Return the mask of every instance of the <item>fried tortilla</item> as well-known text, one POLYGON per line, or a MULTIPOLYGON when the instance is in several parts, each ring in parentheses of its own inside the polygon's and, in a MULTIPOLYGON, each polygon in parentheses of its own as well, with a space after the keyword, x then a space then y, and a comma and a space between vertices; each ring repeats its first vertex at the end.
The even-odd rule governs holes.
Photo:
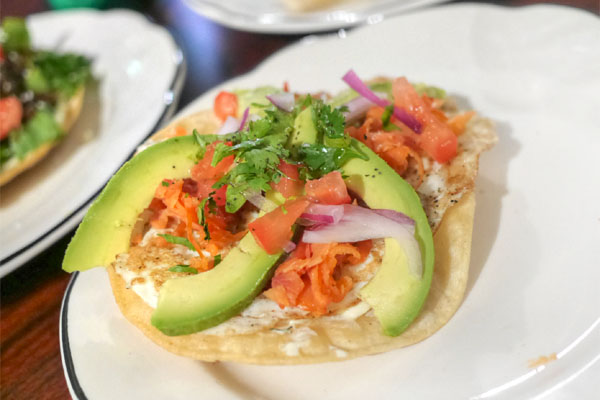
MULTIPOLYGON (((23 172, 40 162, 49 152, 53 148, 60 142, 58 141, 44 143, 41 146, 27 154, 24 159, 20 160, 14 157, 7 161, 2 167, 0 174, 0 186, 2 186, 10 181, 23 172)), ((55 118, 64 133, 67 135, 80 114, 83 103, 85 90, 83 86, 66 101, 60 102, 55 113, 55 118)))
MULTIPOLYGON (((372 310, 357 297, 357 290, 352 290, 332 314, 317 318, 308 316, 302 309, 283 308, 260 294, 245 311, 216 327, 189 335, 167 336, 151 325, 150 320, 153 309, 138 293, 153 291, 155 296, 164 280, 178 275, 167 271, 169 265, 185 262, 190 256, 183 251, 177 252, 140 245, 132 248, 128 254, 119 255, 108 271, 115 299, 124 316, 154 342, 175 354, 206 361, 231 361, 259 364, 298 364, 345 360, 364 355, 379 353, 413 344, 425 339, 441 328, 454 314, 462 302, 468 278, 475 201, 474 181, 477 174, 479 153, 493 146, 496 140, 493 126, 489 120, 475 116, 460 137, 458 155, 448 164, 440 168, 431 168, 418 192, 434 233, 435 265, 431 289, 420 314, 407 330, 397 337, 385 336, 372 310)), ((175 128, 182 125, 189 134, 194 127, 201 133, 213 133, 218 127, 218 122, 211 112, 205 111, 174 122, 151 139, 157 141, 172 135, 175 128)), ((363 272, 357 271, 353 279, 358 289, 372 277, 381 261, 381 247, 375 244, 363 272)))

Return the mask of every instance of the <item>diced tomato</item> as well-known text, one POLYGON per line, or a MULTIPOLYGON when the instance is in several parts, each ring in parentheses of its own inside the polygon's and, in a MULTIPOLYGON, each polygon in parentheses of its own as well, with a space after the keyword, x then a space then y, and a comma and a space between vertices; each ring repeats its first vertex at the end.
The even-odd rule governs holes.
POLYGON ((216 145, 216 143, 207 146, 205 154, 202 160, 199 161, 190 171, 192 179, 198 181, 212 179, 218 180, 228 172, 234 161, 234 156, 232 155, 224 158, 214 167, 211 165, 216 145))
POLYGON ((393 93, 396 106, 404 109, 417 118, 422 125, 422 130, 419 136, 418 145, 437 161, 444 164, 456 155, 457 145, 457 138, 453 131, 443 122, 438 119, 431 111, 430 107, 418 94, 405 77, 394 79, 393 86, 393 93))
POLYGON ((238 101, 237 97, 234 93, 222 91, 216 96, 214 103, 214 110, 215 114, 220 120, 225 121, 228 116, 236 117, 238 108, 238 101))
POLYGON ((346 185, 339 171, 333 171, 319 179, 307 181, 305 187, 307 195, 310 199, 318 203, 333 205, 346 204, 351 202, 351 199, 347 191, 346 185))
POLYGON ((468 111, 463 113, 456 115, 447 121, 448 126, 450 127, 457 136, 461 135, 465 130, 468 123, 475 115, 475 111, 468 111))
POLYGON ((291 228, 310 203, 307 199, 301 198, 285 202, 283 206, 279 207, 274 210, 251 222, 248 226, 258 244, 269 254, 274 254, 282 250, 283 246, 292 238, 293 233, 291 228))
POLYGON ((4 61, 5 57, 4 56, 4 52, 2 46, 0 46, 0 61, 4 61))
POLYGON ((217 206, 225 206, 226 204, 226 197, 227 185, 223 185, 222 187, 216 190, 214 195, 213 196, 214 199, 217 206))
POLYGON ((298 165, 289 164, 282 160, 278 167, 279 169, 285 176, 281 178, 278 183, 271 182, 271 187, 275 190, 281 193, 286 199, 292 196, 298 196, 302 194, 304 183, 299 179, 298 165))
POLYGON ((5 98, 0 99, 0 140, 8 136, 9 132, 20 127, 23 111, 22 104, 16 96, 10 96, 5 98))

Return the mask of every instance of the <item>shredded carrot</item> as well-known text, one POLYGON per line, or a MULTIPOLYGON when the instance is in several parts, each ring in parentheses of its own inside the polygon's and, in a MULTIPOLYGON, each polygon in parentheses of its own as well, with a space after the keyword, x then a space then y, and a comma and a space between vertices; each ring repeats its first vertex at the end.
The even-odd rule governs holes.
POLYGON ((279 304, 282 308, 288 306, 298 306, 308 311, 315 316, 326 315, 329 304, 341 301, 353 286, 352 279, 340 272, 340 267, 347 265, 355 265, 366 259, 371 247, 371 240, 355 244, 343 243, 313 244, 300 243, 296 249, 285 262, 278 267, 271 282, 271 288, 265 292, 266 296, 279 304))
POLYGON ((142 241, 143 237, 143 236, 142 232, 137 232, 133 237, 132 235, 131 242, 133 245, 137 245, 142 241))
POLYGON ((196 196, 197 186, 193 180, 189 179, 165 180, 156 188, 155 197, 148 208, 153 214, 150 220, 151 226, 158 229, 163 229, 176 226, 176 236, 182 236, 187 238, 203 259, 202 250, 207 250, 213 255, 218 254, 225 247, 239 240, 246 232, 231 233, 227 228, 229 223, 238 217, 226 214, 223 210, 217 209, 216 216, 209 212, 208 206, 205 206, 205 216, 210 238, 205 237, 205 230, 198 220, 197 210, 201 200, 196 196))
POLYGON ((454 116, 447 121, 447 124, 457 136, 461 135, 465 131, 467 124, 475 115, 475 111, 468 111, 454 116))
POLYGON ((202 256, 198 256, 200 257, 194 257, 190 259, 190 267, 194 268, 200 272, 204 272, 209 270, 213 268, 214 266, 214 261, 212 260, 207 259, 209 258, 202 256))
POLYGON ((150 239, 150 244, 157 247, 164 248, 168 248, 172 247, 172 244, 168 242, 165 238, 160 236, 157 236, 150 239))
POLYGON ((202 249, 196 240, 193 230, 193 222, 194 218, 197 218, 196 214, 194 210, 190 208, 186 208, 187 220, 186 232, 188 240, 191 242, 197 252, 199 253, 200 257, 204 257, 203 252, 202 254, 202 249))
POLYGON ((387 162, 399 175, 405 176, 409 165, 409 158, 412 158, 416 163, 419 177, 415 185, 418 188, 423 181, 425 172, 422 159, 417 147, 416 142, 419 138, 409 128, 404 126, 401 122, 393 120, 394 124, 402 125, 400 130, 384 131, 381 119, 384 111, 383 107, 373 107, 367 111, 367 117, 360 128, 351 127, 347 129, 347 133, 364 143, 387 162))

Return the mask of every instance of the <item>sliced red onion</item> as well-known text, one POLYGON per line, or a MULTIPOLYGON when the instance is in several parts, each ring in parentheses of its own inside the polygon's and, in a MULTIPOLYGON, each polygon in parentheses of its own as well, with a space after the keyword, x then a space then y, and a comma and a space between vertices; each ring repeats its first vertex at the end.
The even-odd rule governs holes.
POLYGON ((239 120, 233 117, 229 116, 225 121, 219 130, 218 130, 216 134, 219 135, 224 135, 235 132, 237 131, 240 125, 239 120))
POLYGON ((344 205, 332 205, 312 204, 307 207, 304 214, 300 217, 319 223, 338 223, 342 218, 344 214, 344 205))
POLYGON ((332 224, 334 221, 333 217, 328 215, 316 214, 303 213, 300 217, 304 219, 315 224, 332 224))
POLYGON ((243 194, 247 201, 248 201, 252 204, 258 208, 263 211, 269 211, 277 207, 275 203, 263 196, 261 192, 249 189, 245 191, 244 190, 243 194))
POLYGON ((293 110, 295 103, 295 97, 293 93, 287 92, 279 92, 281 93, 276 93, 265 97, 273 104, 280 109, 287 112, 291 112, 293 110))
POLYGON ((414 236, 414 223, 400 223, 398 215, 392 218, 370 209, 352 205, 344 205, 344 214, 341 220, 335 224, 320 225, 304 231, 302 240, 307 243, 355 242, 364 240, 382 238, 395 238, 406 253, 410 271, 417 276, 422 277, 422 261, 419 245, 414 236))
POLYGON ((296 248, 296 244, 294 242, 290 241, 288 241, 285 245, 284 243, 283 249, 286 253, 290 253, 296 248))
POLYGON ((243 130, 245 125, 248 118, 249 112, 249 107, 247 107, 244 111, 241 122, 240 121, 239 129, 237 130, 241 131, 243 130))
POLYGON ((363 117, 366 113, 373 105, 375 103, 364 97, 358 96, 344 105, 348 108, 348 112, 343 112, 347 123, 351 123, 363 117))
MULTIPOLYGON (((362 96, 358 96, 343 105, 348 108, 348 112, 343 112, 347 123, 351 123, 355 121, 364 117, 367 112, 375 103, 368 99, 362 96)), ((386 95, 378 92, 374 92, 379 98, 386 95)))
MULTIPOLYGON (((351 68, 342 78, 348 85, 362 96, 382 107, 386 107, 391 104, 388 100, 378 97, 358 76, 351 68)), ((413 116, 404 110, 394 106, 394 116, 403 123, 415 132, 420 133, 422 128, 420 122, 413 116)))
POLYGON ((394 210, 386 209, 373 209, 373 211, 378 214, 391 219, 401 224, 404 224, 409 231, 414 235, 415 225, 415 221, 411 218, 404 214, 394 210))

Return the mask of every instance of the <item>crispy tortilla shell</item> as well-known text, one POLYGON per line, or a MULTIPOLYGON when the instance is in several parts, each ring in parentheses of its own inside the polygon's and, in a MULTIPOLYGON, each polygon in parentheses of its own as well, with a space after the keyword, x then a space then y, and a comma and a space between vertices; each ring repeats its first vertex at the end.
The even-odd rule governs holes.
MULTIPOLYGON (((24 159, 20 160, 15 158, 8 160, 6 167, 0 172, 0 187, 13 179, 18 175, 37 164, 47 155, 49 151, 57 145, 59 141, 54 142, 46 143, 34 150, 28 153, 24 159)), ((73 126, 79 115, 83 104, 85 88, 81 87, 68 101, 59 104, 58 109, 55 115, 60 117, 59 124, 62 130, 67 134, 73 126)))
POLYGON ((219 335, 200 333, 182 336, 166 336, 149 324, 152 310, 133 290, 126 288, 125 282, 112 266, 107 269, 116 301, 124 316, 154 342, 175 354, 206 361, 231 361, 260 364, 301 364, 343 360, 365 355, 383 352, 416 343, 430 336, 444 325, 452 316, 461 304, 467 283, 471 248, 471 241, 475 201, 475 194, 471 191, 447 211, 434 237, 436 259, 431 289, 420 315, 404 333, 397 337, 390 337, 382 334, 380 325, 373 313, 366 313, 355 320, 336 318, 317 318, 301 320, 290 329, 283 332, 267 328, 246 334, 233 334, 219 335))

